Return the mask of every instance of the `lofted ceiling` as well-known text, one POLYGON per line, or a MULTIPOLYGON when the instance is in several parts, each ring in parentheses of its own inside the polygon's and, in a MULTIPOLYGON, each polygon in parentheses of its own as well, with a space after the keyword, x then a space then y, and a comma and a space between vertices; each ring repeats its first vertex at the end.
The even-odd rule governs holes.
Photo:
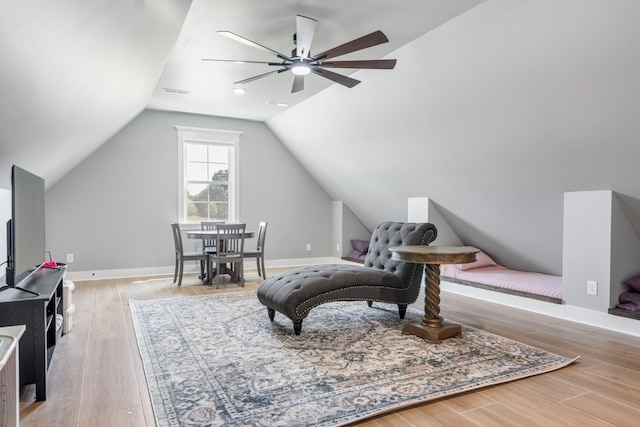
MULTIPOLYGON (((385 33, 390 42, 339 57, 335 59, 381 59, 402 46, 478 4, 481 0, 399 0, 395 1, 381 0, 322 1, 316 0, 297 1, 287 0, 194 0, 180 36, 148 105, 150 109, 178 111, 265 121, 287 109, 273 104, 283 103, 293 106, 335 83, 316 75, 306 76, 304 91, 291 94, 293 75, 289 72, 273 75, 242 85, 246 93, 237 96, 233 91, 235 82, 274 70, 267 65, 212 62, 204 62, 201 58, 260 61, 278 61, 274 55, 219 35, 217 31, 230 31, 284 54, 289 54, 294 47, 293 36, 298 14, 316 19, 318 23, 310 54, 318 53, 378 30, 385 33)), ((332 70, 344 74, 352 74, 355 70, 332 70)), ((341 93, 347 96, 350 89, 341 86, 341 93)), ((394 71, 376 70, 380 73, 389 73, 394 71)))
MULTIPOLYGON (((228 30, 284 53, 291 51, 296 15, 303 14, 319 21, 311 52, 331 48, 380 29, 391 39, 389 43, 346 55, 337 59, 380 59, 407 43, 478 4, 482 0, 372 0, 330 1, 310 0, 94 0, 90 2, 34 0, 0 4, 0 123, 3 133, 0 143, 0 188, 10 188, 10 164, 17 164, 42 176, 50 186, 81 162, 146 108, 241 118, 264 121, 287 109, 266 102, 285 103, 293 106, 328 87, 333 83, 316 75, 307 76, 304 91, 291 95, 292 76, 288 73, 271 76, 245 85, 247 92, 241 96, 233 94, 234 82, 268 71, 264 65, 203 62, 201 58, 211 58, 267 61, 275 59, 259 50, 218 35, 218 30, 228 30)), ((341 88, 346 96, 350 89, 341 88)))

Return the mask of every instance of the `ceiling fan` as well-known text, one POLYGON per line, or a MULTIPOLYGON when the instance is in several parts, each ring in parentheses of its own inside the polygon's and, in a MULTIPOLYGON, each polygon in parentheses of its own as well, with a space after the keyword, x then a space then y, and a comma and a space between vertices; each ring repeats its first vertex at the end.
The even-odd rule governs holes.
POLYGON ((310 49, 317 25, 317 20, 297 14, 296 21, 296 32, 293 36, 294 47, 290 57, 253 41, 229 31, 220 31, 216 33, 247 45, 272 54, 279 58, 280 62, 245 61, 203 58, 202 61, 209 61, 262 64, 279 67, 275 70, 233 83, 239 85, 251 82, 276 73, 291 71, 294 75, 292 93, 304 90, 304 76, 310 73, 318 75, 350 88, 356 86, 360 81, 347 76, 330 71, 324 68, 367 69, 393 69, 396 63, 396 59, 329 61, 329 59, 388 42, 388 38, 379 30, 323 52, 316 54, 312 54, 310 49))

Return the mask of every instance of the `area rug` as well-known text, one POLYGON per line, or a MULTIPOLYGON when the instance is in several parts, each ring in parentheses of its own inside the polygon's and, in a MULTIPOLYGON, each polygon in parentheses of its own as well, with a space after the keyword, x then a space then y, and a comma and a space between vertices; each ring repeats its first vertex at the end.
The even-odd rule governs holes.
POLYGON ((291 321, 277 312, 274 323, 269 321, 266 308, 259 303, 254 291, 145 301, 130 300, 130 306, 135 330, 158 426, 339 426, 410 405, 554 370, 570 364, 572 360, 473 328, 463 326, 463 337, 450 339, 436 345, 426 343, 420 338, 401 334, 402 322, 420 322, 420 313, 410 309, 404 321, 399 321, 396 305, 376 304, 370 309, 365 302, 344 302, 325 304, 314 309, 303 323, 302 335, 294 335, 291 321))

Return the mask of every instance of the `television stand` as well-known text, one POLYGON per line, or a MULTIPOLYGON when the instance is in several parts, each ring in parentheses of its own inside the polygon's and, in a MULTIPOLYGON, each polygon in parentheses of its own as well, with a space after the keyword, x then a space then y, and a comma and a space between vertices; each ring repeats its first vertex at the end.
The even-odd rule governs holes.
POLYGON ((46 400, 47 380, 47 371, 52 359, 56 344, 62 333, 62 327, 57 327, 56 314, 63 315, 63 308, 62 303, 64 279, 66 266, 59 270, 45 269, 41 268, 21 283, 19 288, 8 288, 0 292, 0 326, 26 325, 26 329, 20 341, 19 361, 20 371, 20 386, 35 383, 36 387, 36 401, 46 400))

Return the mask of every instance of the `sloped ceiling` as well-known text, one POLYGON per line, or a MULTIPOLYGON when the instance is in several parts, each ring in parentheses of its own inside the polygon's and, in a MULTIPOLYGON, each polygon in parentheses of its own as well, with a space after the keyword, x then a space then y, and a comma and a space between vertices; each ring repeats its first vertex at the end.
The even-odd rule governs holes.
POLYGON ((145 108, 177 39, 190 4, 184 0, 107 0, 75 1, 22 0, 14 2, 3 2, 0 6, 0 125, 0 188, 10 188, 10 165, 16 164, 44 177, 49 186, 102 144, 145 108))
POLYGON ((598 0, 525 1, 489 0, 392 53, 399 64, 390 76, 362 70, 353 76, 367 81, 347 93, 335 85, 298 106, 266 122, 329 193, 333 200, 343 200, 369 228, 381 221, 406 219, 407 197, 430 197, 465 243, 480 247, 502 263, 513 268, 562 274, 563 193, 568 191, 611 190, 621 193, 633 226, 638 229, 640 190, 637 162, 640 157, 640 55, 640 3, 630 0, 598 0))
POLYGON ((22 0, 0 4, 0 121, 3 131, 0 141, 0 188, 10 188, 10 165, 17 164, 45 178, 48 187, 52 185, 146 108, 243 118, 262 121, 283 111, 265 101, 285 102, 294 105, 328 87, 330 82, 320 78, 308 78, 305 91, 291 96, 291 76, 280 75, 251 84, 246 95, 240 98, 232 93, 233 82, 265 71, 259 67, 203 62, 202 57, 229 59, 274 60, 260 51, 217 35, 218 30, 230 30, 284 52, 291 51, 296 14, 306 14, 320 21, 313 47, 320 49, 330 48, 381 28, 391 39, 391 43, 365 50, 364 58, 377 59, 477 4, 482 0, 405 0, 303 1, 281 0, 99 0, 83 2, 71 0, 22 0), (164 88, 188 91, 188 95, 166 92, 164 88))
MULTIPOLYGON (((484 0, 297 0, 194 0, 177 44, 169 59, 147 108, 154 109, 187 112, 263 121, 282 112, 282 108, 266 102, 283 103, 294 106, 332 85, 331 81, 315 75, 306 76, 304 91, 291 94, 293 77, 290 72, 272 75, 241 86, 247 91, 241 97, 231 91, 238 86, 234 82, 272 71, 276 68, 261 64, 242 64, 226 62, 205 62, 202 58, 251 61, 281 61, 274 55, 216 34, 220 30, 231 31, 269 48, 287 55, 294 49, 293 36, 296 30, 296 15, 305 15, 318 21, 310 52, 321 52, 378 30, 385 32, 389 42, 345 55, 335 59, 378 59, 466 11, 484 0)), ((341 69, 333 71, 348 75, 355 70, 341 69)), ((391 72, 378 70, 384 75, 391 72)))

